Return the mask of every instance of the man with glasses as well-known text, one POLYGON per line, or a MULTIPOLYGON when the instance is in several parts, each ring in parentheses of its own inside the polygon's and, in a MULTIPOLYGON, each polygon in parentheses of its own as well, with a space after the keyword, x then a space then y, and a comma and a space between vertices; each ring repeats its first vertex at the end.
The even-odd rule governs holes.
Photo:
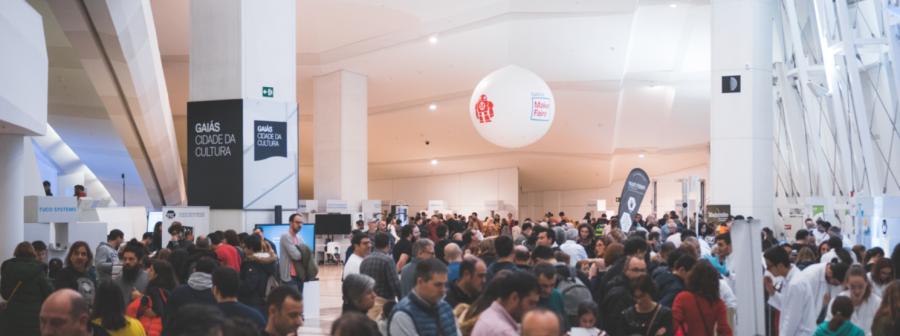
POLYGON ((616 319, 624 309, 635 304, 635 300, 631 296, 628 287, 630 281, 640 275, 646 274, 647 270, 645 261, 641 255, 632 255, 627 257, 624 263, 623 272, 611 280, 607 285, 609 288, 599 307, 601 307, 600 319, 601 319, 602 330, 611 330, 616 324, 616 319))
POLYGON ((401 282, 400 299, 405 298, 412 290, 416 285, 414 276, 417 264, 423 260, 435 257, 434 244, 430 239, 424 238, 415 242, 413 245, 412 251, 414 255, 411 261, 404 266, 401 271, 401 282))
POLYGON ((360 270, 360 265, 365 257, 369 255, 372 249, 371 239, 366 235, 356 235, 352 237, 351 243, 354 249, 354 253, 346 260, 342 280, 351 274, 359 274, 360 270))

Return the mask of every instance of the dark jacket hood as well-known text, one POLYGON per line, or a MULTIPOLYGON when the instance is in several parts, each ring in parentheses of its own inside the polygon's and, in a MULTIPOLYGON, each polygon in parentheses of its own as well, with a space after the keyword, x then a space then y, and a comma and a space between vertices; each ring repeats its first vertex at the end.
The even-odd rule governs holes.
POLYGON ((197 261, 203 257, 210 257, 214 259, 214 260, 218 260, 218 255, 213 251, 206 249, 194 249, 189 255, 186 259, 187 264, 188 263, 197 261))

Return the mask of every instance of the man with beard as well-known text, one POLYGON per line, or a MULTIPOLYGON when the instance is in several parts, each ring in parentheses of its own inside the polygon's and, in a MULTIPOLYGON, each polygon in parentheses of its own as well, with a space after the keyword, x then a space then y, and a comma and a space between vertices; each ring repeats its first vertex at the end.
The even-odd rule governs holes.
POLYGON ((123 264, 122 273, 115 281, 121 287, 124 303, 126 307, 135 299, 140 298, 145 291, 149 280, 147 271, 143 269, 142 264, 144 245, 133 239, 126 244, 124 250, 122 264, 123 264))

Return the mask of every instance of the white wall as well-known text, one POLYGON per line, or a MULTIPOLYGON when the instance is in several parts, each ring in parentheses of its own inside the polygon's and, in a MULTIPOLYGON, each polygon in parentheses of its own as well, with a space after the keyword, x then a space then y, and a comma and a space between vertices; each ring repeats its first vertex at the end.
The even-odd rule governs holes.
POLYGON ((518 167, 506 168, 462 173, 382 180, 368 181, 368 191, 369 199, 378 200, 390 200, 392 204, 400 204, 401 201, 409 205, 410 212, 416 212, 426 209, 428 200, 443 200, 447 208, 463 214, 478 212, 481 218, 488 213, 484 209, 485 200, 503 200, 506 212, 518 213, 519 197, 518 167))
POLYGON ((145 232, 147 232, 147 209, 143 206, 131 206, 127 207, 119 207, 97 208, 97 214, 100 222, 105 222, 107 225, 107 232, 116 229, 123 231, 124 239, 126 242, 133 238, 140 240, 145 232))
MULTIPOLYGON (((601 214, 587 207, 587 200, 606 200, 607 210, 617 211, 619 204, 615 202, 615 198, 620 196, 625 180, 614 180, 609 187, 556 191, 541 191, 520 193, 519 211, 522 218, 531 218, 535 220, 542 218, 548 211, 558 216, 559 211, 565 212, 567 217, 574 220, 582 219, 587 211, 594 211, 594 217, 601 214)), ((706 199, 710 200, 709 175, 708 165, 703 165, 662 175, 650 175, 650 181, 657 181, 657 199, 659 204, 657 208, 657 215, 673 210, 680 211, 681 209, 675 209, 675 199, 682 199, 681 182, 676 182, 676 179, 686 178, 694 174, 707 181, 707 188, 706 199)), ((653 190, 652 184, 645 195, 638 212, 645 217, 651 213, 652 209, 653 190)))

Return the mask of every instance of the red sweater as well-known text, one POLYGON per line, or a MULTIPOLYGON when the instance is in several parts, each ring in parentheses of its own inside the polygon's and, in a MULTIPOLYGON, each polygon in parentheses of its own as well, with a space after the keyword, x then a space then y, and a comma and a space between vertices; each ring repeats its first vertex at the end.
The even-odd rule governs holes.
POLYGON ((240 269, 241 261, 240 256, 237 251, 234 247, 223 242, 215 251, 222 265, 231 267, 239 271, 240 269))
POLYGON ((719 336, 731 336, 733 334, 727 319, 727 309, 723 302, 720 298, 713 305, 707 300, 687 291, 684 291, 677 295, 674 301, 672 309, 673 330, 677 330, 682 325, 685 336, 705 336, 712 335, 715 327, 715 333, 719 336), (705 329, 703 323, 705 319, 706 324, 705 329))

